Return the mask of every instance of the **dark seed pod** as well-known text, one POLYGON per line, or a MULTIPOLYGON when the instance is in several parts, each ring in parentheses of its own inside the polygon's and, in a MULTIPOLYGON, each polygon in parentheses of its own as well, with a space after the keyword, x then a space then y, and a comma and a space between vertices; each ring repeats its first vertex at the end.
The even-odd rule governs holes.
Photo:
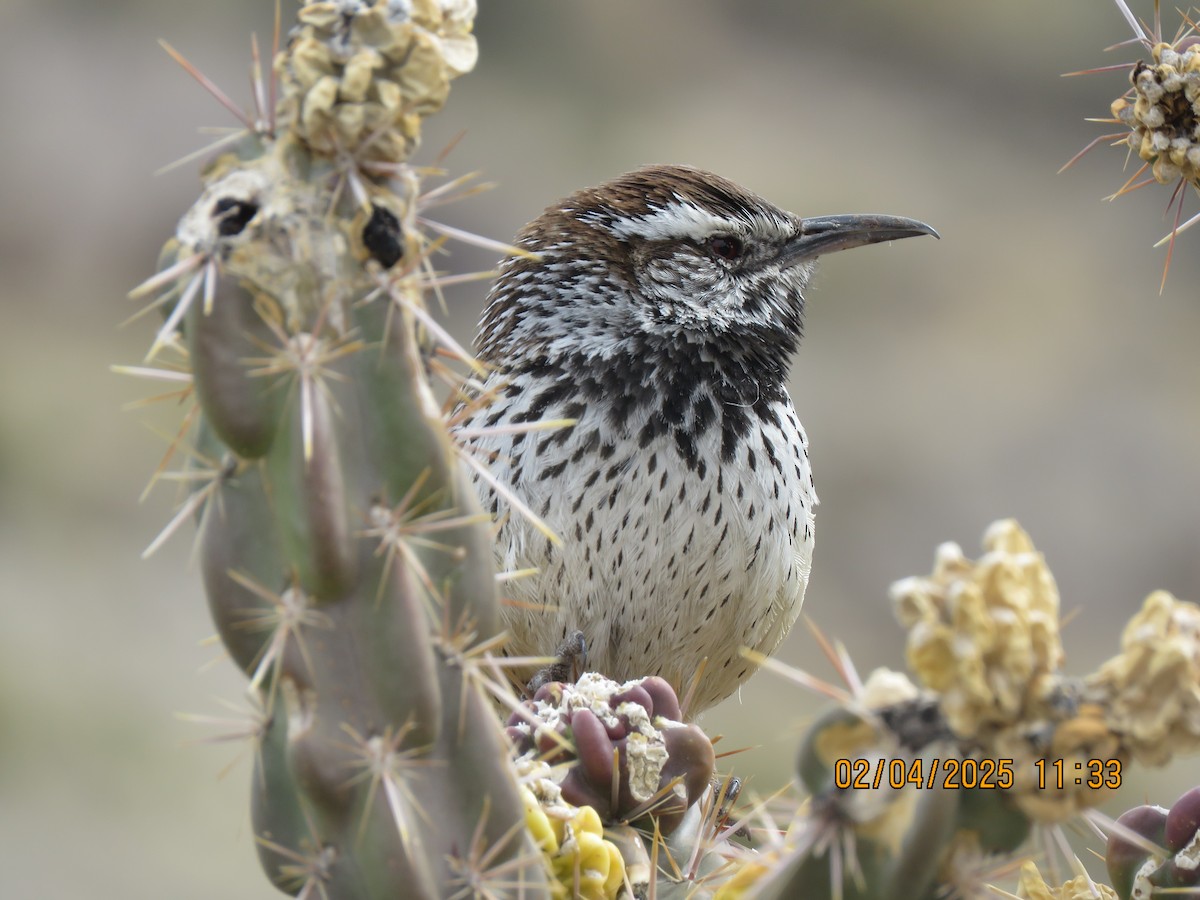
POLYGON ((391 211, 380 205, 373 205, 371 217, 363 228, 362 241, 369 254, 385 268, 389 268, 396 264, 403 256, 403 233, 399 220, 391 211))
POLYGON ((240 234, 259 211, 259 207, 255 202, 229 197, 217 199, 212 211, 212 216, 217 222, 217 231, 219 235, 227 237, 240 234))

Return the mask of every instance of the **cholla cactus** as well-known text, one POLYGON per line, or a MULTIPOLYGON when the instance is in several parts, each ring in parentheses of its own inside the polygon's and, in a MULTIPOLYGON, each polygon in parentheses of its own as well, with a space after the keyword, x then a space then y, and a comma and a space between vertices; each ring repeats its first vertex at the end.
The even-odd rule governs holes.
POLYGON ((1081 680, 1060 672, 1063 655, 1059 633, 1057 589, 1041 555, 1014 521, 995 522, 985 537, 985 555, 973 562, 965 559, 956 545, 942 546, 932 578, 903 580, 892 587, 899 620, 909 629, 909 660, 922 684, 937 696, 940 709, 956 741, 982 755, 1013 760, 1015 801, 1035 821, 1054 822, 1096 805, 1120 782, 1119 767, 1134 759, 1157 765, 1200 749, 1197 731, 1200 707, 1200 608, 1161 591, 1152 594, 1126 628, 1121 653, 1081 680), (1113 765, 1095 779, 1073 777, 1094 759, 1113 765), (1052 779, 1055 789, 1048 790, 1047 765, 1069 770, 1072 778, 1052 779))
POLYGON ((939 547, 932 577, 906 579, 892 585, 892 596, 898 620, 909 630, 908 663, 923 684, 940 695, 941 709, 954 733, 970 739, 1036 714, 1033 706, 1046 703, 1053 692, 1053 676, 1062 663, 1063 652, 1058 632, 1059 597, 1053 577, 1027 535, 1011 519, 995 523, 984 537, 985 554, 977 561, 968 560, 957 545, 950 542, 939 547))
POLYGON ((508 745, 484 686, 500 689, 489 657, 499 631, 489 525, 480 511, 428 382, 439 352, 472 364, 425 313, 423 293, 437 281, 427 259, 436 243, 417 171, 405 162, 417 143, 421 118, 443 105, 450 80, 474 64, 473 3, 460 0, 305 3, 289 39, 274 61, 282 91, 259 80, 257 115, 244 117, 247 130, 204 169, 204 188, 163 252, 162 271, 136 293, 163 291, 154 304, 168 311, 148 356, 182 358, 201 414, 194 425, 192 478, 202 484, 182 509, 200 519, 200 560, 212 615, 232 659, 246 672, 264 713, 258 729, 252 809, 261 862, 276 886, 297 896, 440 898, 539 892, 547 869, 524 825, 526 809, 509 765, 508 745))
POLYGON ((330 156, 345 152, 358 153, 360 159, 395 163, 407 159, 416 147, 422 118, 441 109, 449 93, 450 80, 473 69, 478 53, 471 29, 475 13, 475 0, 343 0, 309 3, 298 13, 300 24, 292 33, 287 53, 278 60, 284 96, 281 110, 297 136, 316 152, 330 156))
POLYGON ((1179 755, 1200 751, 1200 606, 1179 600, 1163 590, 1147 596, 1142 608, 1126 625, 1122 638, 1122 651, 1086 681, 1086 694, 1104 707, 1103 718, 1134 758, 1151 765, 1161 765, 1179 755))
POLYGON ((1172 38, 1164 36, 1160 11, 1160 0, 1154 0, 1152 25, 1141 22, 1124 0, 1114 1, 1151 59, 1070 74, 1077 75, 1117 69, 1128 69, 1130 89, 1110 104, 1111 119, 1103 120, 1124 129, 1095 139, 1062 168, 1066 168, 1099 143, 1107 141, 1133 152, 1144 163, 1109 200, 1150 184, 1175 185, 1167 205, 1175 210, 1173 228, 1156 246, 1166 243, 1169 248, 1162 278, 1165 283, 1176 235, 1200 220, 1200 215, 1183 221, 1184 203, 1189 192, 1200 193, 1200 36, 1195 34, 1197 26, 1188 11, 1181 11, 1182 23, 1172 38))
POLYGON ((1080 702, 1079 688, 1059 672, 1064 657, 1059 632, 1059 596, 1052 575, 1027 534, 1011 519, 992 524, 984 538, 985 555, 972 562, 955 543, 939 547, 932 577, 906 579, 893 585, 892 595, 898 619, 908 630, 908 660, 920 682, 938 697, 939 708, 956 742, 971 748, 978 759, 1012 760, 1012 797, 1034 820, 1055 822, 1102 801, 1103 792, 1068 778, 1059 791, 1045 791, 1045 761, 1061 759, 1071 770, 1091 759, 1118 759, 1120 747, 1112 732, 1096 721, 1097 706, 1080 702))
POLYGON ((1126 141, 1144 162, 1149 163, 1152 176, 1159 184, 1170 184, 1179 179, 1195 187, 1200 186, 1200 37, 1190 36, 1173 44, 1161 42, 1150 48, 1152 63, 1138 61, 1130 73, 1131 93, 1114 101, 1111 110, 1114 117, 1132 130, 1126 141))
POLYGON ((552 682, 544 685, 509 718, 507 730, 522 758, 537 758, 561 767, 558 782, 563 798, 577 806, 590 806, 609 821, 634 822, 652 819, 660 834, 671 835, 689 808, 698 801, 710 785, 715 759, 711 742, 697 726, 684 724, 675 691, 659 676, 621 684, 594 673, 586 673, 574 684, 552 682))
POLYGON ((1045 851, 1057 848, 1080 873, 1062 833, 1062 823, 1081 815, 1113 837, 1108 853, 1114 888, 1097 886, 1083 873, 1066 882, 1052 871, 1053 889, 1033 867, 1022 870, 1020 895, 1031 898, 1150 897, 1132 890, 1134 869, 1156 886, 1191 885, 1196 853, 1195 797, 1181 798, 1169 837, 1162 829, 1167 813, 1114 823, 1094 808, 1120 785, 1125 767, 1138 761, 1156 764, 1199 749, 1195 732, 1200 699, 1200 608, 1158 591, 1127 626, 1120 652, 1091 675, 1076 679, 1063 673, 1058 591, 1044 559, 1018 524, 1005 519, 986 530, 983 555, 972 561, 954 543, 939 547, 931 576, 902 579, 891 588, 895 611, 908 632, 908 658, 916 683, 897 673, 879 669, 861 683, 841 653, 832 651, 851 692, 825 685, 820 689, 841 702, 811 728, 801 749, 797 774, 812 799, 787 829, 787 837, 729 881, 753 897, 830 896, 873 898, 975 897, 1022 860, 1031 836, 1041 837, 1045 851))

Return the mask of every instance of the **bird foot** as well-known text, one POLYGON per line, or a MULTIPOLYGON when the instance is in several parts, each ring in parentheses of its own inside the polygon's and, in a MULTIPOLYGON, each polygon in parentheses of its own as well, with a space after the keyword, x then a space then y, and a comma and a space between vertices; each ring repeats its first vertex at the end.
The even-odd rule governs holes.
POLYGON ((586 641, 582 631, 577 630, 567 635, 556 650, 554 662, 538 670, 526 685, 526 695, 531 698, 541 686, 553 682, 563 682, 574 683, 585 669, 587 653, 586 641))

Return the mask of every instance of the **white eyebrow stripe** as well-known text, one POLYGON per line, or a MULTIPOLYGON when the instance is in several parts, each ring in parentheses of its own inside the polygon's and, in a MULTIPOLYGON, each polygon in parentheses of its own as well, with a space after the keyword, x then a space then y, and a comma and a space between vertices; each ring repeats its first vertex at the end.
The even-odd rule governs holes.
POLYGON ((648 240, 665 240, 705 235, 720 231, 729 232, 744 232, 744 224, 717 216, 687 201, 680 201, 656 209, 640 217, 618 219, 607 226, 608 230, 615 236, 621 239, 636 237, 648 240))

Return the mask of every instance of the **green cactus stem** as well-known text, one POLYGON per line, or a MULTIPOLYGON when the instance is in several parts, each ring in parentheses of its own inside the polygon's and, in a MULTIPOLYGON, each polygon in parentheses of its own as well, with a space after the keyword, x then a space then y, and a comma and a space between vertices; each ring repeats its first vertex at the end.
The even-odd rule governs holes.
POLYGON ((203 190, 162 253, 162 274, 150 281, 167 316, 149 353, 152 359, 168 346, 186 350, 200 416, 192 437, 196 456, 217 461, 208 486, 189 505, 199 518, 201 571, 217 631, 265 711, 255 754, 252 815, 262 865, 276 887, 299 896, 366 898, 537 895, 547 883, 547 869, 529 834, 502 726, 484 690, 495 678, 489 654, 499 635, 490 533, 427 381, 434 346, 423 305, 431 240, 416 223, 421 179, 405 162, 417 144, 422 117, 442 107, 452 78, 474 64, 473 3, 460 0, 304 4, 289 40, 273 64, 282 77, 278 108, 247 119, 248 133, 205 167, 203 190))

